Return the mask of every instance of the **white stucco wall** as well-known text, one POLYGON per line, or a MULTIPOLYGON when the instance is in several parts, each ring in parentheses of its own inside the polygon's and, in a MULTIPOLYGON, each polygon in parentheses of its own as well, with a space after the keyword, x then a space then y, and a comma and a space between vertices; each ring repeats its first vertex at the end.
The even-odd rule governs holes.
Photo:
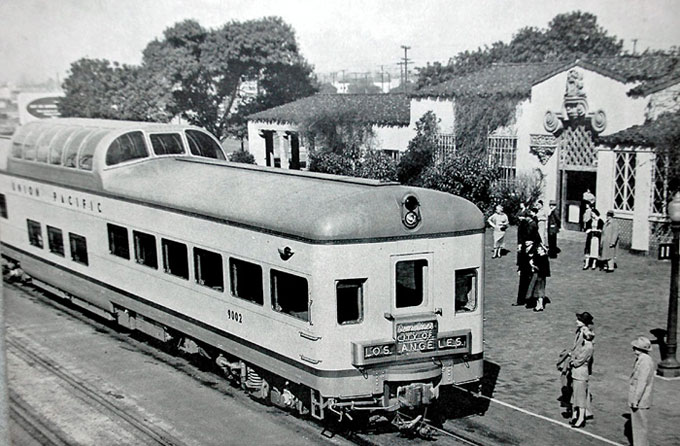
POLYGON ((433 111, 440 120, 439 124, 440 128, 440 133, 447 134, 454 133, 455 124, 454 103, 452 99, 417 98, 412 98, 410 105, 410 126, 413 131, 413 135, 415 135, 415 126, 417 122, 423 115, 429 111, 433 111))

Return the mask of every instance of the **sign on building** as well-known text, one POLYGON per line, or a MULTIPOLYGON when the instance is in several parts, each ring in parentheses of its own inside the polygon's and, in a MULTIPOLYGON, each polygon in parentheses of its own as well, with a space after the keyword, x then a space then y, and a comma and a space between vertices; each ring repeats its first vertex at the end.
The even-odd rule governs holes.
POLYGON ((17 98, 19 113, 19 119, 21 125, 35 120, 59 117, 60 115, 58 108, 58 104, 64 94, 57 91, 55 92, 29 92, 19 93, 17 98))

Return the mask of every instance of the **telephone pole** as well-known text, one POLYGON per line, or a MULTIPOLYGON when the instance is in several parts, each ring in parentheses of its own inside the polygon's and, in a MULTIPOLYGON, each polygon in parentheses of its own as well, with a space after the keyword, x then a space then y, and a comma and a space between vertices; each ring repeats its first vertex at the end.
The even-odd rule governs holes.
POLYGON ((412 47, 403 45, 402 44, 401 48, 404 49, 404 55, 403 62, 402 62, 404 66, 404 93, 407 93, 408 75, 408 64, 409 60, 407 54, 408 50, 412 47))

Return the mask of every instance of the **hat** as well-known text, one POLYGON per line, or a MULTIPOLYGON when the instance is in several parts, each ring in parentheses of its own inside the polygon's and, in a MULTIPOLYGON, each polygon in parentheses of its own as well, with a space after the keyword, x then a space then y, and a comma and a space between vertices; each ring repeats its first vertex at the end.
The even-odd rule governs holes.
POLYGON ((557 204, 555 200, 550 200, 549 203, 549 205, 553 206, 557 206, 555 205, 557 204))
POLYGON ((608 210, 610 211, 607 211, 606 215, 609 216, 614 216, 614 211, 612 210, 608 210))
POLYGON ((647 337, 643 336, 639 336, 639 337, 631 342, 632 347, 638 350, 640 350, 646 352, 650 352, 652 348, 651 346, 651 342, 647 337))
POLYGON ((593 321, 593 317, 590 313, 586 312, 582 312, 584 313, 576 313, 576 318, 580 321, 586 325, 592 325, 593 321))

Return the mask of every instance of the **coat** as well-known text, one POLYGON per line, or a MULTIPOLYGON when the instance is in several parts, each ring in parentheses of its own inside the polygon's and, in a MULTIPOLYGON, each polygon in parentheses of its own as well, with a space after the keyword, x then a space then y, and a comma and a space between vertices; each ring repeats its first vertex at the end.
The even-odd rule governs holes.
POLYGON ((549 213, 547 221, 547 228, 548 234, 556 234, 560 231, 561 227, 561 223, 560 219, 555 210, 555 211, 549 213))
POLYGON ((619 239, 619 234, 618 223, 612 219, 606 221, 602 229, 601 244, 601 260, 608 260, 616 258, 616 251, 619 239))
POLYGON ((637 357, 629 382, 629 389, 628 400, 629 406, 635 405, 640 408, 647 409, 651 407, 654 376, 656 368, 654 361, 649 354, 644 353, 640 353, 637 357))
POLYGON ((594 351, 594 347, 592 341, 594 338, 594 334, 587 326, 581 326, 577 331, 575 337, 574 344, 570 353, 571 357, 570 366, 572 379, 587 381, 592 371, 592 367, 594 351))

